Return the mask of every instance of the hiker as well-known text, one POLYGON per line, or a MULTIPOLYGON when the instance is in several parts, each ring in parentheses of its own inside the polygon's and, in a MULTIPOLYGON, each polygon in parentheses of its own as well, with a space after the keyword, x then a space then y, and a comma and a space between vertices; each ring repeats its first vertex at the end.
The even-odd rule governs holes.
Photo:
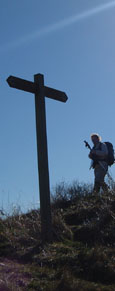
POLYGON ((108 191, 108 187, 104 180, 106 173, 107 175, 108 167, 107 159, 108 155, 108 149, 106 144, 101 142, 101 137, 97 134, 93 133, 95 134, 91 134, 91 140, 93 144, 94 145, 89 154, 89 158, 92 159, 92 166, 94 169, 94 178, 95 176, 94 183, 94 192, 98 193, 99 192, 101 187, 102 187, 103 191, 108 191))

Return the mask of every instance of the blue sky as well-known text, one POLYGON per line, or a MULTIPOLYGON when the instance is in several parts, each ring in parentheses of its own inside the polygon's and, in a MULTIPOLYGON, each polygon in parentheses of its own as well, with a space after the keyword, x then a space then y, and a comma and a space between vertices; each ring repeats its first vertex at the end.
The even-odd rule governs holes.
MULTIPOLYGON (((102 137, 103 141, 111 141, 115 146, 114 121, 115 95, 115 37, 114 33, 115 21, 115 1, 87 0, 57 0, 26 0, 22 1, 14 0, 2 0, 0 4, 0 34, 1 38, 0 45, 0 132, 1 136, 0 149, 0 207, 7 209, 10 204, 17 205, 21 205, 22 209, 26 209, 37 206, 39 201, 39 194, 37 161, 35 118, 34 95, 29 93, 10 88, 6 81, 9 75, 13 75, 28 80, 33 81, 35 74, 39 73, 44 74, 45 85, 66 92, 68 99, 67 103, 63 103, 52 100, 46 99, 46 109, 50 184, 51 189, 58 183, 62 181, 70 183, 75 180, 91 183, 93 182, 93 171, 89 171, 90 161, 88 158, 88 151, 83 145, 84 138, 90 143, 90 134, 97 131, 102 137)), ((113 165, 110 171, 113 177, 115 177, 115 169, 113 165)))

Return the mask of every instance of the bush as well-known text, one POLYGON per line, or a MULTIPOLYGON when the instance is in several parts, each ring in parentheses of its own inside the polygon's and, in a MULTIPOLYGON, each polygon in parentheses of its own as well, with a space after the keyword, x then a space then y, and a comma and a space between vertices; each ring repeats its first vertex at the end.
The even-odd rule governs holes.
POLYGON ((90 184, 80 183, 77 181, 76 181, 71 184, 70 185, 64 182, 62 182, 55 187, 53 193, 51 195, 52 206, 56 208, 62 208, 66 207, 70 205, 70 203, 77 201, 82 198, 91 194, 92 190, 92 185, 90 184))

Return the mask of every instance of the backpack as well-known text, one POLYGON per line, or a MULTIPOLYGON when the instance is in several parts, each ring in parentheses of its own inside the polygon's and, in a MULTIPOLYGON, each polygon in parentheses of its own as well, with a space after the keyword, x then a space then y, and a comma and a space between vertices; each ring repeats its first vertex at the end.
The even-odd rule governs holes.
POLYGON ((106 144, 108 151, 108 153, 107 162, 109 166, 113 165, 115 161, 114 153, 114 149, 112 143, 108 142, 103 142, 106 144))

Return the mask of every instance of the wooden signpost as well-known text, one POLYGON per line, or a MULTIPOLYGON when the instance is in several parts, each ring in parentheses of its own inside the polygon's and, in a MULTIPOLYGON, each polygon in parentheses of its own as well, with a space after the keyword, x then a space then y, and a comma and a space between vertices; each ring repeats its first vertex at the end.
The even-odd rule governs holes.
POLYGON ((51 219, 50 196, 49 173, 48 162, 47 139, 46 124, 45 101, 45 96, 52 99, 63 102, 66 102, 68 98, 64 92, 57 90, 44 86, 44 76, 41 74, 36 74, 38 75, 34 75, 34 82, 32 82, 18 78, 13 76, 9 76, 7 80, 8 83, 10 87, 26 91, 35 94, 35 103, 36 125, 37 144, 38 166, 39 181, 40 199, 40 203, 41 223, 41 227, 42 241, 45 242, 50 242, 52 239, 52 224, 51 219))

